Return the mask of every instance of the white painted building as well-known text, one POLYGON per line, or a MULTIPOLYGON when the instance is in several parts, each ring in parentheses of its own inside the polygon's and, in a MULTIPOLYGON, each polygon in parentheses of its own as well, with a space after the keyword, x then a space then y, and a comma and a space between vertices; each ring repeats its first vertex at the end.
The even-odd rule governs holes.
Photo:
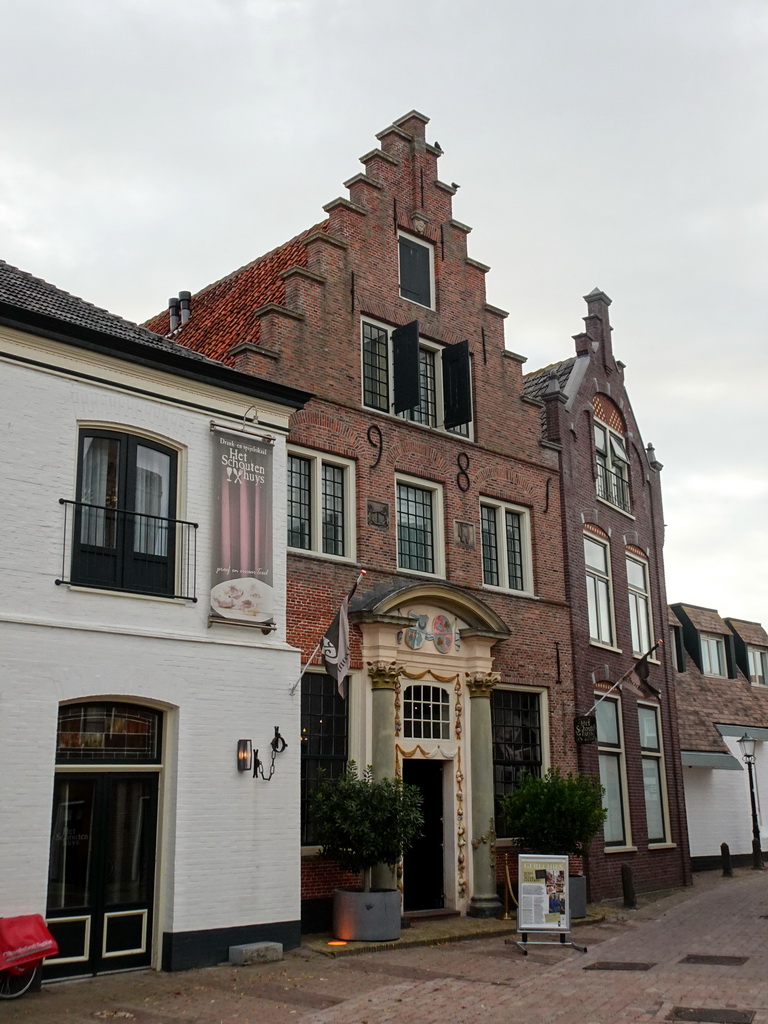
POLYGON ((303 406, 308 394, 245 375, 180 347, 0 262, 0 407, 2 411, 2 539, 0 561, 0 914, 44 913, 60 945, 60 956, 47 964, 48 977, 81 975, 138 966, 177 969, 220 962, 231 944, 270 938, 290 947, 299 943, 299 696, 289 694, 300 672, 299 653, 285 642, 285 437, 291 412, 303 406), (250 739, 269 781, 238 769, 238 740, 250 739), (228 488, 254 460, 272 463, 251 494, 228 488), (253 516, 253 499, 259 524, 248 538, 237 514, 253 516), (223 478, 220 494, 214 484, 214 466, 238 465, 223 478), (251 463, 226 458, 235 449, 252 452, 251 463), (273 752, 275 729, 288 741, 273 752))
POLYGON ((754 839, 765 852, 768 846, 768 635, 760 623, 720 617, 717 611, 684 603, 672 605, 670 616, 671 644, 677 671, 676 686, 683 779, 691 858, 694 869, 714 868, 721 864, 721 844, 726 843, 735 863, 752 864, 754 839), (745 734, 755 741, 751 765, 744 760, 739 741, 745 734), (755 815, 753 819, 750 787, 755 795, 755 815))

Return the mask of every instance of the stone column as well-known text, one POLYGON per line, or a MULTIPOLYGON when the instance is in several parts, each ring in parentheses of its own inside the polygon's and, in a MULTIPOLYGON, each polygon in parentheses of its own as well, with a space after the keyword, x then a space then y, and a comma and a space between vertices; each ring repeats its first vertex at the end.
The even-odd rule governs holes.
MULTIPOLYGON (((393 662, 376 662, 368 663, 368 673, 371 681, 372 697, 371 711, 372 717, 372 735, 371 762, 376 779, 395 777, 395 691, 402 667, 393 662)), ((376 888, 397 888, 395 872, 387 865, 379 865, 372 870, 372 885, 376 888)))
POLYGON ((502 910, 496 888, 496 836, 494 824, 494 787, 492 749, 491 692, 500 679, 499 673, 467 674, 467 688, 470 696, 471 740, 470 758, 472 805, 472 894, 468 916, 486 918, 498 916, 502 910))

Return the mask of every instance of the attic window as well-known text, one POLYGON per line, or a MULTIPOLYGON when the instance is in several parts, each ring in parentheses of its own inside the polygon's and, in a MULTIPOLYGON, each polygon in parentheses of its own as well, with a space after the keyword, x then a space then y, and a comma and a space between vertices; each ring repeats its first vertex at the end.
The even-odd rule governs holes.
POLYGON ((404 298, 426 307, 433 308, 434 251, 431 245, 400 233, 399 238, 399 257, 400 295, 404 298))
POLYGON ((700 637, 702 662, 701 666, 703 675, 716 676, 726 676, 725 645, 722 637, 710 635, 702 633, 700 637))

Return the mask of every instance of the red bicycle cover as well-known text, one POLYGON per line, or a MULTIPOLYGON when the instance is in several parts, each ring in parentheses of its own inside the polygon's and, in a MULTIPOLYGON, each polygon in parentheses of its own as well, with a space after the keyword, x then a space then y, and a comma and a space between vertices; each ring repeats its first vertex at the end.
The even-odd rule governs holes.
POLYGON ((38 914, 13 917, 0 918, 0 969, 6 969, 33 962, 58 953, 58 945, 48 929, 43 917, 38 914))

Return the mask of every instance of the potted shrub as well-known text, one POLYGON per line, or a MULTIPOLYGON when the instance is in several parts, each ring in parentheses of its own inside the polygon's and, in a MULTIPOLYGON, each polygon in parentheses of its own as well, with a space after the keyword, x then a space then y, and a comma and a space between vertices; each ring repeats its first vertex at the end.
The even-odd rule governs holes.
MULTIPOLYGON (((505 796, 501 803, 507 834, 514 837, 519 846, 526 850, 537 854, 585 856, 590 843, 600 831, 607 813, 603 806, 603 788, 597 779, 591 776, 569 772, 563 776, 558 767, 550 770, 542 777, 526 775, 511 793, 505 796)), ((586 916, 586 878, 582 876, 571 876, 569 885, 571 918, 586 916)))
POLYGON ((344 870, 362 876, 362 886, 357 889, 337 889, 334 894, 334 936, 343 940, 389 941, 400 937, 400 892, 396 889, 376 890, 371 888, 371 868, 383 863, 394 867, 421 832, 423 821, 421 809, 422 796, 419 787, 404 785, 400 779, 384 778, 375 781, 371 765, 360 774, 354 762, 350 762, 347 771, 339 779, 323 782, 309 800, 322 856, 337 862, 344 870))

